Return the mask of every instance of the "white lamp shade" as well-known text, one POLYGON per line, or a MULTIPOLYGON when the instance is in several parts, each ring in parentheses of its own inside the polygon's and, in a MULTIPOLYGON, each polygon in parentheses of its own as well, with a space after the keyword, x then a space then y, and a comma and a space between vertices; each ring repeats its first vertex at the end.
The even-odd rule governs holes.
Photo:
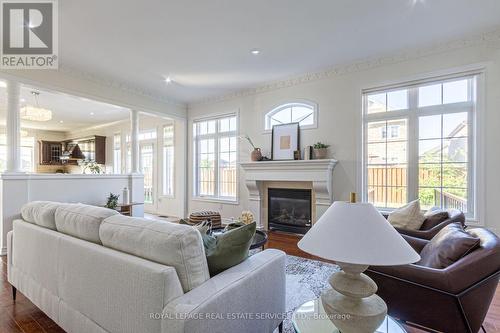
POLYGON ((350 203, 338 201, 334 202, 299 242, 298 247, 306 252, 325 259, 347 263, 365 265, 400 265, 412 263, 419 261, 420 257, 386 219, 369 203, 350 203))

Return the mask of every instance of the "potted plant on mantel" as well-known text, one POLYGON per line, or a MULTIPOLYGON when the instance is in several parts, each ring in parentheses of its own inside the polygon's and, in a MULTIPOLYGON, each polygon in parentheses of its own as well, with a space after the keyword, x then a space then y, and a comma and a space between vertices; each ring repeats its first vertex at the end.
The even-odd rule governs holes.
POLYGON ((325 159, 327 158, 329 145, 319 142, 318 142, 313 145, 313 159, 325 159))
POLYGON ((253 151, 251 153, 251 160, 254 161, 261 161, 262 159, 262 155, 261 150, 260 148, 256 148, 251 139, 248 135, 245 135, 240 137, 240 138, 244 139, 253 147, 253 151))

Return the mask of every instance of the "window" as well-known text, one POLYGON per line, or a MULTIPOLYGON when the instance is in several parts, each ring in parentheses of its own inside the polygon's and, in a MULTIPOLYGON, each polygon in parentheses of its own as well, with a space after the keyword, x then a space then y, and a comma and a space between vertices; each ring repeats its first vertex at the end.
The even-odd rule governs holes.
MULTIPOLYGON (((125 138, 126 140, 127 154, 125 158, 126 166, 126 172, 128 173, 132 172, 131 150, 131 135, 127 134, 125 138)), ((139 133, 138 137, 138 141, 151 140, 156 139, 157 135, 156 129, 147 129, 149 130, 144 130, 139 133)))
POLYGON ((114 148, 113 153, 113 171, 115 174, 119 174, 122 172, 121 167, 121 135, 122 134, 118 133, 114 135, 113 140, 113 144, 114 148))
POLYGON ((296 102, 292 103, 283 104, 273 109, 273 110, 266 114, 265 119, 265 130, 271 130, 274 125, 284 124, 298 122, 301 128, 315 128, 317 120, 317 105, 307 102, 296 102))
MULTIPOLYGON (((21 170, 27 172, 34 172, 35 167, 34 156, 34 144, 35 140, 34 137, 29 136, 25 130, 21 130, 21 153, 20 151, 21 159, 21 170)), ((7 155, 6 134, 0 134, 0 172, 4 172, 7 168, 7 155)))
POLYGON ((34 172, 35 163, 34 162, 34 137, 22 137, 21 140, 21 170, 25 171, 26 172, 34 172))
POLYGON ((235 201, 237 197, 237 170, 236 166, 237 156, 237 120, 235 115, 194 122, 193 127, 194 144, 193 142, 195 164, 194 173, 195 185, 194 192, 197 197, 211 198, 223 200, 235 201))
MULTIPOLYGON (((157 135, 156 129, 147 129, 149 130, 140 131, 138 137, 138 141, 140 141, 156 139, 157 135)), ((131 140, 131 136, 132 135, 128 134, 126 136, 126 141, 128 144, 131 140)))
POLYGON ((164 162, 163 171, 163 195, 170 196, 174 196, 174 124, 170 124, 163 127, 163 164, 164 162))
POLYGON ((475 139, 473 135, 476 101, 475 102, 476 76, 471 76, 427 83, 383 91, 364 92, 364 155, 363 198, 381 209, 389 209, 401 206, 411 200, 419 197, 423 210, 435 206, 443 208, 456 208, 464 211, 469 218, 475 217, 474 205, 474 145, 475 139))

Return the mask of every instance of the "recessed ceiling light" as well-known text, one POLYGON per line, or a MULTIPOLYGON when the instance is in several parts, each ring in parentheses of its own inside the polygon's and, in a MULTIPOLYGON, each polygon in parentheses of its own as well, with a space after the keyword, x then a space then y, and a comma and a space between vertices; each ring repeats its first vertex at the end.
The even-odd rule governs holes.
POLYGON ((425 1, 427 0, 411 0, 411 4, 412 6, 416 6, 418 4, 424 4, 425 6, 425 1))
POLYGON ((170 76, 169 76, 165 78, 165 82, 168 84, 171 84, 173 82, 170 76))
POLYGON ((94 114, 94 112, 90 112, 90 115, 93 116, 94 114))
POLYGON ((22 98, 21 97, 20 102, 24 103, 25 101, 26 103, 26 99, 22 98))
POLYGON ((62 120, 60 120, 59 123, 64 123, 64 121, 62 120))
POLYGON ((249 52, 254 55, 259 55, 261 51, 258 49, 253 49, 249 52))

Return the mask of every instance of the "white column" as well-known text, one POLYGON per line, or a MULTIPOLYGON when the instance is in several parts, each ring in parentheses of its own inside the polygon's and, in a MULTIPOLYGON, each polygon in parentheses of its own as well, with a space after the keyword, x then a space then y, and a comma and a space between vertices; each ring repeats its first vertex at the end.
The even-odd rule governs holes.
POLYGON ((7 82, 7 111, 6 120, 7 166, 6 172, 22 172, 21 167, 21 149, 20 142, 21 138, 20 131, 20 83, 9 80, 7 82))
POLYGON ((138 141, 139 133, 139 112, 136 110, 130 110, 131 130, 131 169, 132 173, 139 173, 139 139, 138 141))

